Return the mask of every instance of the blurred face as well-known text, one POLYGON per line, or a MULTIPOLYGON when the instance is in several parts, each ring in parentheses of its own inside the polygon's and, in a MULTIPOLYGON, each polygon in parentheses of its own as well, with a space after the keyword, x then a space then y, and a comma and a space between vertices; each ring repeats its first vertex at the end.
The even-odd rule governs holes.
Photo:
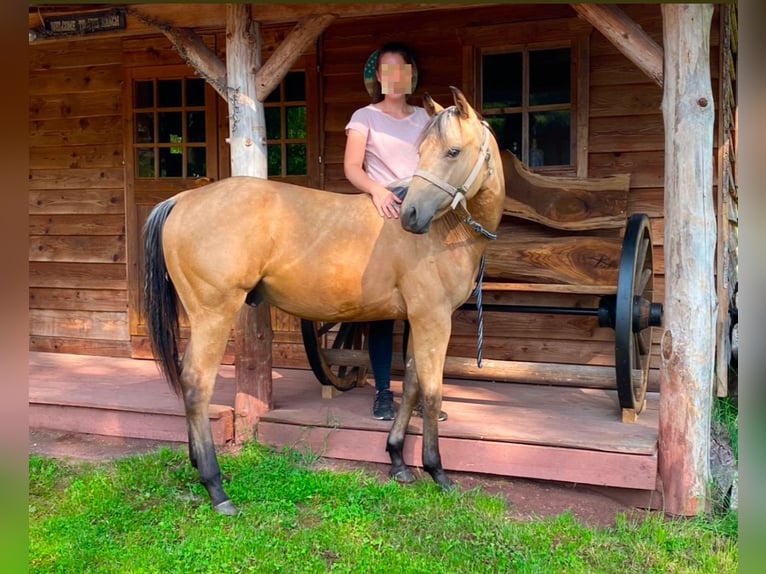
POLYGON ((385 53, 380 56, 378 76, 381 84, 383 94, 410 94, 412 91, 412 65, 406 63, 400 54, 392 53, 385 53))

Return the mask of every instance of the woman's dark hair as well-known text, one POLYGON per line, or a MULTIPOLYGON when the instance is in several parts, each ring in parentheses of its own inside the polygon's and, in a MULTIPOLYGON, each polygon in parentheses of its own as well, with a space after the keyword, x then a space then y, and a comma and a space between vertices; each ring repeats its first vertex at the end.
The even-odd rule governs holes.
MULTIPOLYGON (((413 51, 403 43, 399 42, 388 42, 382 46, 374 53, 375 63, 375 69, 379 71, 379 63, 381 55, 390 53, 400 55, 406 64, 412 65, 413 91, 414 90, 418 74, 416 60, 413 51)), ((371 78, 367 78, 369 82, 368 90, 372 99, 372 103, 377 103, 383 100, 384 96, 382 92, 382 87, 380 82, 374 73, 371 78)))

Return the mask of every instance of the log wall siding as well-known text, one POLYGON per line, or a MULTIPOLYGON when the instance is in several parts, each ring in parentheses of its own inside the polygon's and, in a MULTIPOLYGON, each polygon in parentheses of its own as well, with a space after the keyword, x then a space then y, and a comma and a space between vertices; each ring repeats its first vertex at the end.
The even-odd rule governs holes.
MULTIPOLYGON (((344 126, 353 111, 370 102, 361 80, 361 67, 371 52, 386 40, 399 39, 411 45, 418 56, 419 84, 412 101, 420 105, 423 92, 428 92, 443 105, 451 104, 448 85, 467 86, 471 81, 464 74, 463 49, 457 33, 444 34, 444 30, 528 20, 574 18, 574 12, 566 5, 550 6, 530 14, 526 6, 508 6, 456 11, 433 19, 404 19, 391 16, 358 21, 336 23, 323 35, 322 70, 324 90, 324 189, 345 192, 355 192, 343 175, 344 126)), ((662 246, 663 234, 664 134, 661 108, 662 91, 595 29, 590 37, 589 98, 588 176, 594 177, 625 173, 632 177, 627 211, 648 213, 652 221, 656 273, 655 288, 659 301, 663 300, 664 288, 662 246)), ((483 357, 490 359, 614 366, 614 331, 599 327, 595 318, 501 313, 485 313, 483 357)), ((490 300, 499 303, 597 307, 597 298, 588 295, 528 294, 493 293, 490 300)), ((476 355, 476 313, 459 311, 454 315, 452 336, 448 353, 453 356, 472 357, 476 355)), ((627 6, 623 7, 657 42, 662 43, 662 17, 658 6, 627 6)), ((513 219, 506 219, 503 224, 513 228, 513 219)), ((655 358, 651 366, 659 368, 659 360, 655 358)))
MULTIPOLYGON (((130 340, 121 340, 121 326, 95 328, 103 338, 91 338, 87 331, 63 327, 48 313, 80 321, 84 312, 94 320, 114 318, 128 302, 125 226, 121 84, 125 67, 176 65, 182 61, 163 35, 153 37, 60 42, 30 47, 30 265, 31 348, 120 355, 130 352, 130 340)), ((322 129, 320 139, 320 186, 331 191, 354 192, 343 174, 344 127, 354 110, 369 103, 360 72, 369 54, 383 42, 398 39, 409 43, 417 51, 420 75, 414 102, 419 105, 426 90, 442 104, 450 104, 449 84, 467 90, 471 82, 458 29, 473 26, 577 17, 568 5, 515 5, 445 10, 416 16, 409 14, 338 20, 323 33, 317 52, 322 129)), ((590 36, 587 176, 595 177, 623 173, 631 174, 628 212, 645 212, 651 217, 657 275, 654 288, 660 301, 664 294, 663 246, 664 151, 661 103, 662 91, 595 29, 590 36)), ((597 365, 614 365, 613 333, 591 318, 512 314, 485 315, 484 358, 597 365)), ((308 366, 295 319, 274 314, 274 366, 308 366)), ((594 306, 597 300, 590 295, 492 294, 494 302, 505 303, 594 306)), ((475 314, 458 312, 455 316, 449 353, 456 356, 475 356, 475 314)), ((663 19, 657 5, 622 5, 622 9, 661 45, 663 19)), ((713 82, 718 82, 718 31, 714 25, 711 50, 713 82)), ((223 31, 204 33, 205 40, 223 57, 223 31)), ((264 60, 292 26, 283 26, 266 41, 264 60)), ((139 341, 133 346, 134 356, 146 356, 146 347, 139 341)), ((221 107, 219 122, 225 127, 225 106, 221 107)), ((227 158, 226 145, 221 142, 220 158, 227 158)), ((231 345, 225 361, 232 360, 231 345)))
POLYGON ((31 46, 29 50, 29 262, 30 349, 114 356, 129 356, 128 301, 123 159, 122 106, 122 52, 120 39, 106 38, 87 42, 72 41, 31 46))

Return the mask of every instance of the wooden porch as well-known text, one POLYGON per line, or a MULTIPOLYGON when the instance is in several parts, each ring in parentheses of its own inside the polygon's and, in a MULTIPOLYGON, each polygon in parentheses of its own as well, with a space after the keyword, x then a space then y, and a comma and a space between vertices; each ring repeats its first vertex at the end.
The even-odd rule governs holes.
MULTIPOLYGON (((615 390, 445 379, 443 408, 450 418, 440 425, 441 453, 445 470, 549 480, 619 488, 634 494, 654 492, 658 482, 657 464, 659 394, 647 393, 647 407, 635 424, 622 423, 615 390)), ((169 389, 152 361, 80 355, 29 352, 29 427, 177 442, 186 442, 185 421, 182 404, 169 389)), ((274 409, 260 419, 256 429, 258 441, 277 447, 288 446, 339 459, 388 463, 385 442, 390 423, 372 419, 370 412, 374 390, 370 384, 330 398, 322 398, 322 388, 310 370, 276 368, 273 372, 274 409)), ((210 414, 216 444, 221 445, 234 439, 234 367, 225 365, 221 368, 210 414)), ((420 467, 421 420, 413 417, 404 456, 409 463, 420 467)), ((391 383, 397 400, 401 395, 401 380, 391 383)))

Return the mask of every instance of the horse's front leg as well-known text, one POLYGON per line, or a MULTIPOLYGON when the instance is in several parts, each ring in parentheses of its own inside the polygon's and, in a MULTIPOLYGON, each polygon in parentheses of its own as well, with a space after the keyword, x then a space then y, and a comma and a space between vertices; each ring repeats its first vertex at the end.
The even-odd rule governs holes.
POLYGON ((407 354, 408 358, 405 367, 405 377, 403 387, 402 403, 388 436, 386 449, 390 455, 392 466, 388 476, 402 483, 412 483, 415 479, 415 474, 406 466, 403 455, 403 447, 407 429, 414 407, 417 403, 419 395, 418 381, 412 354, 412 341, 410 340, 407 354))
POLYGON ((422 396, 423 406, 423 440, 422 457, 423 467, 440 487, 447 490, 453 486, 452 482, 443 470, 439 448, 438 417, 441 409, 443 369, 451 331, 451 312, 436 314, 432 308, 427 316, 421 317, 410 315, 412 354, 414 358, 414 368, 411 375, 406 378, 403 404, 390 432, 387 446, 392 462, 392 473, 406 468, 401 455, 408 422, 418 396, 422 396))

